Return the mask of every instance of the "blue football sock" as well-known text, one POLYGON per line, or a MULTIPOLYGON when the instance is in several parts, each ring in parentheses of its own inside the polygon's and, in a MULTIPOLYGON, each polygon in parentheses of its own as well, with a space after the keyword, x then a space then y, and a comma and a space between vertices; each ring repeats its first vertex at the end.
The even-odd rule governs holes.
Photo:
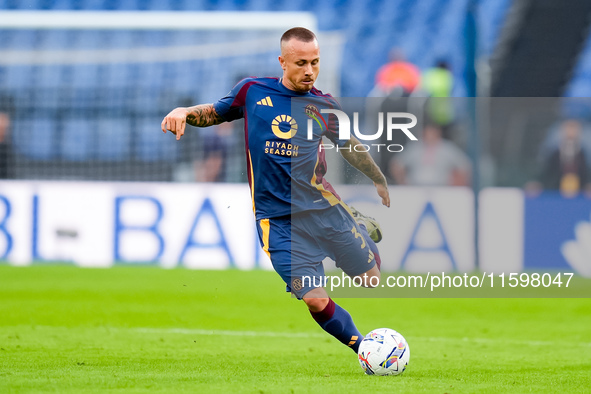
POLYGON ((325 309, 319 312, 310 312, 312 316, 321 327, 327 332, 332 335, 344 344, 348 346, 357 353, 360 344, 363 339, 363 335, 357 329, 349 313, 344 309, 338 305, 330 298, 329 302, 325 309))

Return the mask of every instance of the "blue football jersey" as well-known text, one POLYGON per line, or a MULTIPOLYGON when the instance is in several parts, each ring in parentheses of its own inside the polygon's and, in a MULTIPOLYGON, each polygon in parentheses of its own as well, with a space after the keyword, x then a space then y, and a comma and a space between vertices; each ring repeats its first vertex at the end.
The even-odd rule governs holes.
POLYGON ((226 96, 213 104, 216 111, 226 122, 244 117, 247 168, 253 203, 253 209, 257 219, 274 218, 308 210, 324 209, 339 203, 339 197, 324 177, 327 169, 324 151, 319 149, 323 136, 328 137, 334 145, 342 146, 347 142, 338 139, 335 116, 320 115, 320 110, 330 108, 340 108, 335 99, 315 88, 309 92, 301 93, 290 90, 284 86, 279 78, 246 78, 238 83, 226 96), (308 133, 308 119, 312 126, 308 133))

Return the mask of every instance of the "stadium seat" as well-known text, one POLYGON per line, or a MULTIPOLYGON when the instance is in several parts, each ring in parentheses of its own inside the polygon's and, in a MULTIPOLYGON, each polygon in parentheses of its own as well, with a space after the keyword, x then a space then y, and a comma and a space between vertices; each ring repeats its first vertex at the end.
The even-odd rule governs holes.
POLYGON ((69 161, 80 161, 91 160, 93 159, 92 150, 95 146, 93 124, 87 119, 81 119, 79 118, 66 120, 63 125, 60 141, 60 155, 62 159, 69 161))
POLYGON ((272 8, 272 5, 273 1, 271 0, 252 0, 245 3, 245 10, 252 11, 257 11, 268 10, 272 8))
POLYGON ((129 160, 131 157, 131 122, 129 118, 125 117, 116 117, 105 114, 96 120, 97 140, 96 158, 99 160, 112 161, 118 161, 129 160))
POLYGON ((0 49, 3 50, 9 48, 13 39, 13 37, 19 32, 8 30, 4 30, 0 35, 0 49))
POLYGON ((34 49, 39 39, 40 33, 32 30, 19 30, 17 31, 13 31, 10 38, 7 43, 6 47, 13 50, 30 50, 34 49))
POLYGON ((163 135, 160 126, 162 118, 150 117, 138 121, 135 129, 137 142, 136 149, 136 155, 139 160, 147 162, 162 161, 173 161, 177 158, 178 145, 172 135, 163 135))
POLYGON ((105 0, 105 9, 112 10, 131 11, 140 9, 139 0, 105 0))
POLYGON ((207 0, 179 0, 178 3, 181 10, 192 11, 202 11, 213 10, 214 6, 211 1, 207 0))
POLYGON ((42 67, 38 66, 34 68, 35 77, 36 85, 43 88, 63 88, 63 77, 66 75, 64 71, 66 67, 59 65, 53 65, 49 66, 44 66, 42 67))
POLYGON ((581 70, 577 71, 569 83, 566 87, 564 95, 567 97, 591 97, 591 70, 587 69, 588 70, 581 70))
POLYGON ((78 0, 78 5, 81 10, 95 11, 96 10, 105 10, 105 2, 102 0, 78 0))
POLYGON ((31 77, 32 72, 34 68, 29 65, 25 66, 11 66, 5 68, 5 77, 2 86, 9 89, 23 89, 31 87, 33 85, 31 77))
POLYGON ((42 50, 46 50, 67 49, 71 47, 73 41, 75 36, 70 32, 63 30, 49 30, 39 34, 35 49, 42 50))
POLYGON ((37 160, 49 160, 56 157, 54 146, 56 139, 56 125, 51 118, 41 117, 35 117, 30 119, 15 119, 13 128, 14 132, 13 134, 15 150, 30 159, 37 160))
POLYGON ((106 87, 116 88, 120 88, 130 86, 134 80, 133 75, 133 69, 130 65, 120 64, 109 64, 107 65, 101 65, 102 77, 101 84, 106 87))
POLYGON ((76 1, 74 0, 55 0, 51 2, 51 9, 56 10, 72 10, 76 9, 76 1))
POLYGON ((40 0, 0 0, 0 9, 9 9, 16 10, 23 9, 21 10, 32 9, 43 9, 43 4, 46 1, 40 0))
POLYGON ((243 2, 240 2, 232 0, 219 0, 216 4, 216 9, 222 11, 237 11, 243 9, 243 2))
POLYGON ((104 42, 102 33, 98 33, 95 31, 84 31, 78 31, 72 34, 73 37, 71 47, 77 49, 81 50, 90 49, 96 49, 101 48, 104 42))
POLYGON ((141 9, 144 10, 142 9, 153 11, 170 11, 174 9, 172 3, 175 1, 163 0, 143 0, 140 5, 141 9))

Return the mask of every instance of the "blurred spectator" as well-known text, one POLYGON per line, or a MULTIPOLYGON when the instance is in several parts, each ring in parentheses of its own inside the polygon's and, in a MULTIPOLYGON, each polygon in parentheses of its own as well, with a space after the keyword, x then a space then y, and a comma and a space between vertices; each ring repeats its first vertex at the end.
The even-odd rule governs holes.
POLYGON ((438 60, 435 66, 426 70, 421 77, 421 89, 425 91, 430 97, 450 97, 452 92, 454 81, 453 74, 451 73, 449 64, 444 60, 438 60))
POLYGON ((437 124, 442 128, 444 137, 449 139, 450 135, 449 130, 455 119, 453 103, 449 98, 452 92, 454 81, 453 75, 450 70, 449 64, 443 60, 439 60, 434 67, 427 69, 422 75, 420 88, 425 95, 429 98, 426 103, 425 109, 428 119, 432 122, 437 124))
POLYGON ((226 179, 226 163, 228 147, 227 140, 233 136, 233 125, 230 123, 223 123, 208 130, 204 129, 199 130, 201 137, 203 153, 202 159, 194 160, 195 180, 199 182, 224 182, 226 179))
POLYGON ((470 177, 470 162, 468 156, 453 143, 442 138, 442 130, 437 124, 429 124, 424 127, 422 138, 415 142, 408 143, 403 152, 396 154, 390 163, 390 172, 398 184, 420 186, 468 186, 470 177))
POLYGON ((11 119, 10 115, 11 111, 11 99, 4 97, 0 97, 0 179, 5 179, 12 178, 13 167, 12 158, 12 147, 10 139, 10 123, 11 119))
MULTIPOLYGON (((393 48, 390 53, 390 62, 378 69, 375 79, 375 86, 369 94, 366 102, 365 115, 365 130, 377 130, 378 125, 376 116, 378 112, 386 113, 391 112, 414 112, 409 106, 409 102, 408 98, 415 89, 419 86, 420 80, 420 71, 415 65, 405 60, 403 52, 397 48, 393 48)), ((400 134, 395 134, 391 140, 387 140, 387 134, 383 133, 377 143, 384 144, 396 144, 403 145, 407 142, 405 136, 400 134)), ((379 167, 383 170, 387 169, 390 159, 390 155, 386 154, 381 154, 374 158, 379 167)), ((387 177, 387 171, 383 171, 387 177)))
POLYGON ((580 142, 582 150, 584 151, 588 167, 591 167, 591 134, 584 122, 571 118, 567 118, 567 120, 562 120, 554 125, 544 140, 540 149, 538 158, 539 162, 543 163, 548 161, 550 156, 556 151, 560 145, 563 137, 563 123, 565 122, 572 121, 580 124, 581 130, 580 142))
POLYGON ((420 73, 418 68, 413 64, 405 60, 405 57, 400 49, 393 49, 390 55, 391 61, 377 70, 375 81, 375 86, 369 96, 376 97, 382 97, 389 96, 396 92, 398 96, 409 96, 419 84, 420 80, 420 73))
MULTIPOLYGON (((223 123, 217 126, 206 128, 191 128, 184 138, 187 143, 180 145, 182 162, 177 167, 174 171, 173 179, 178 182, 223 182, 227 181, 227 171, 226 171, 229 146, 234 136, 233 127, 235 126, 231 123, 223 123)), ((178 106, 183 107, 189 107, 200 100, 190 97, 183 97, 178 102, 178 106)))
POLYGON ((557 144, 546 154, 542 155, 543 160, 541 172, 538 181, 530 182, 526 185, 527 191, 531 193, 539 192, 542 188, 549 190, 559 190, 563 195, 570 196, 576 195, 583 191, 591 194, 591 179, 588 164, 588 154, 583 147, 583 126, 578 120, 570 119, 562 122, 560 129, 560 138, 557 144))

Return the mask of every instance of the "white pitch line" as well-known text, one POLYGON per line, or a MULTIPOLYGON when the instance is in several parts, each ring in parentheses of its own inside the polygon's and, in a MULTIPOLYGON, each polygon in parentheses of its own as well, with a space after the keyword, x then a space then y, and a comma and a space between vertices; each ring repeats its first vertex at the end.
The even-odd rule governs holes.
POLYGON ((485 344, 497 344, 501 341, 506 344, 516 345, 537 346, 556 346, 557 344, 561 346, 584 347, 591 347, 591 342, 571 342, 543 341, 521 340, 514 340, 505 338, 501 339, 483 338, 476 338, 464 337, 460 338, 446 337, 413 337, 413 339, 417 339, 423 341, 451 341, 455 342, 459 341, 466 342, 471 342, 485 344))
POLYGON ((162 333, 194 335, 228 336, 239 336, 262 337, 278 337, 291 338, 296 337, 301 338, 324 337, 328 334, 321 333, 301 332, 280 332, 258 331, 243 331, 221 330, 194 329, 182 328, 130 328, 134 331, 148 333, 162 333))
MULTIPOLYGON (((175 328, 130 328, 130 330, 145 333, 197 335, 224 336, 255 337, 302 338, 323 338, 329 335, 325 333, 305 332, 283 332, 261 331, 244 331, 205 329, 175 328)), ((464 337, 460 338, 448 337, 411 337, 413 341, 438 342, 469 342, 485 344, 497 344, 501 341, 506 344, 533 346, 555 346, 557 342, 553 341, 512 340, 505 338, 501 339, 464 337)), ((568 342, 561 341, 560 346, 591 347, 591 342, 568 342)), ((119 330, 119 328, 110 327, 109 329, 119 330)))

